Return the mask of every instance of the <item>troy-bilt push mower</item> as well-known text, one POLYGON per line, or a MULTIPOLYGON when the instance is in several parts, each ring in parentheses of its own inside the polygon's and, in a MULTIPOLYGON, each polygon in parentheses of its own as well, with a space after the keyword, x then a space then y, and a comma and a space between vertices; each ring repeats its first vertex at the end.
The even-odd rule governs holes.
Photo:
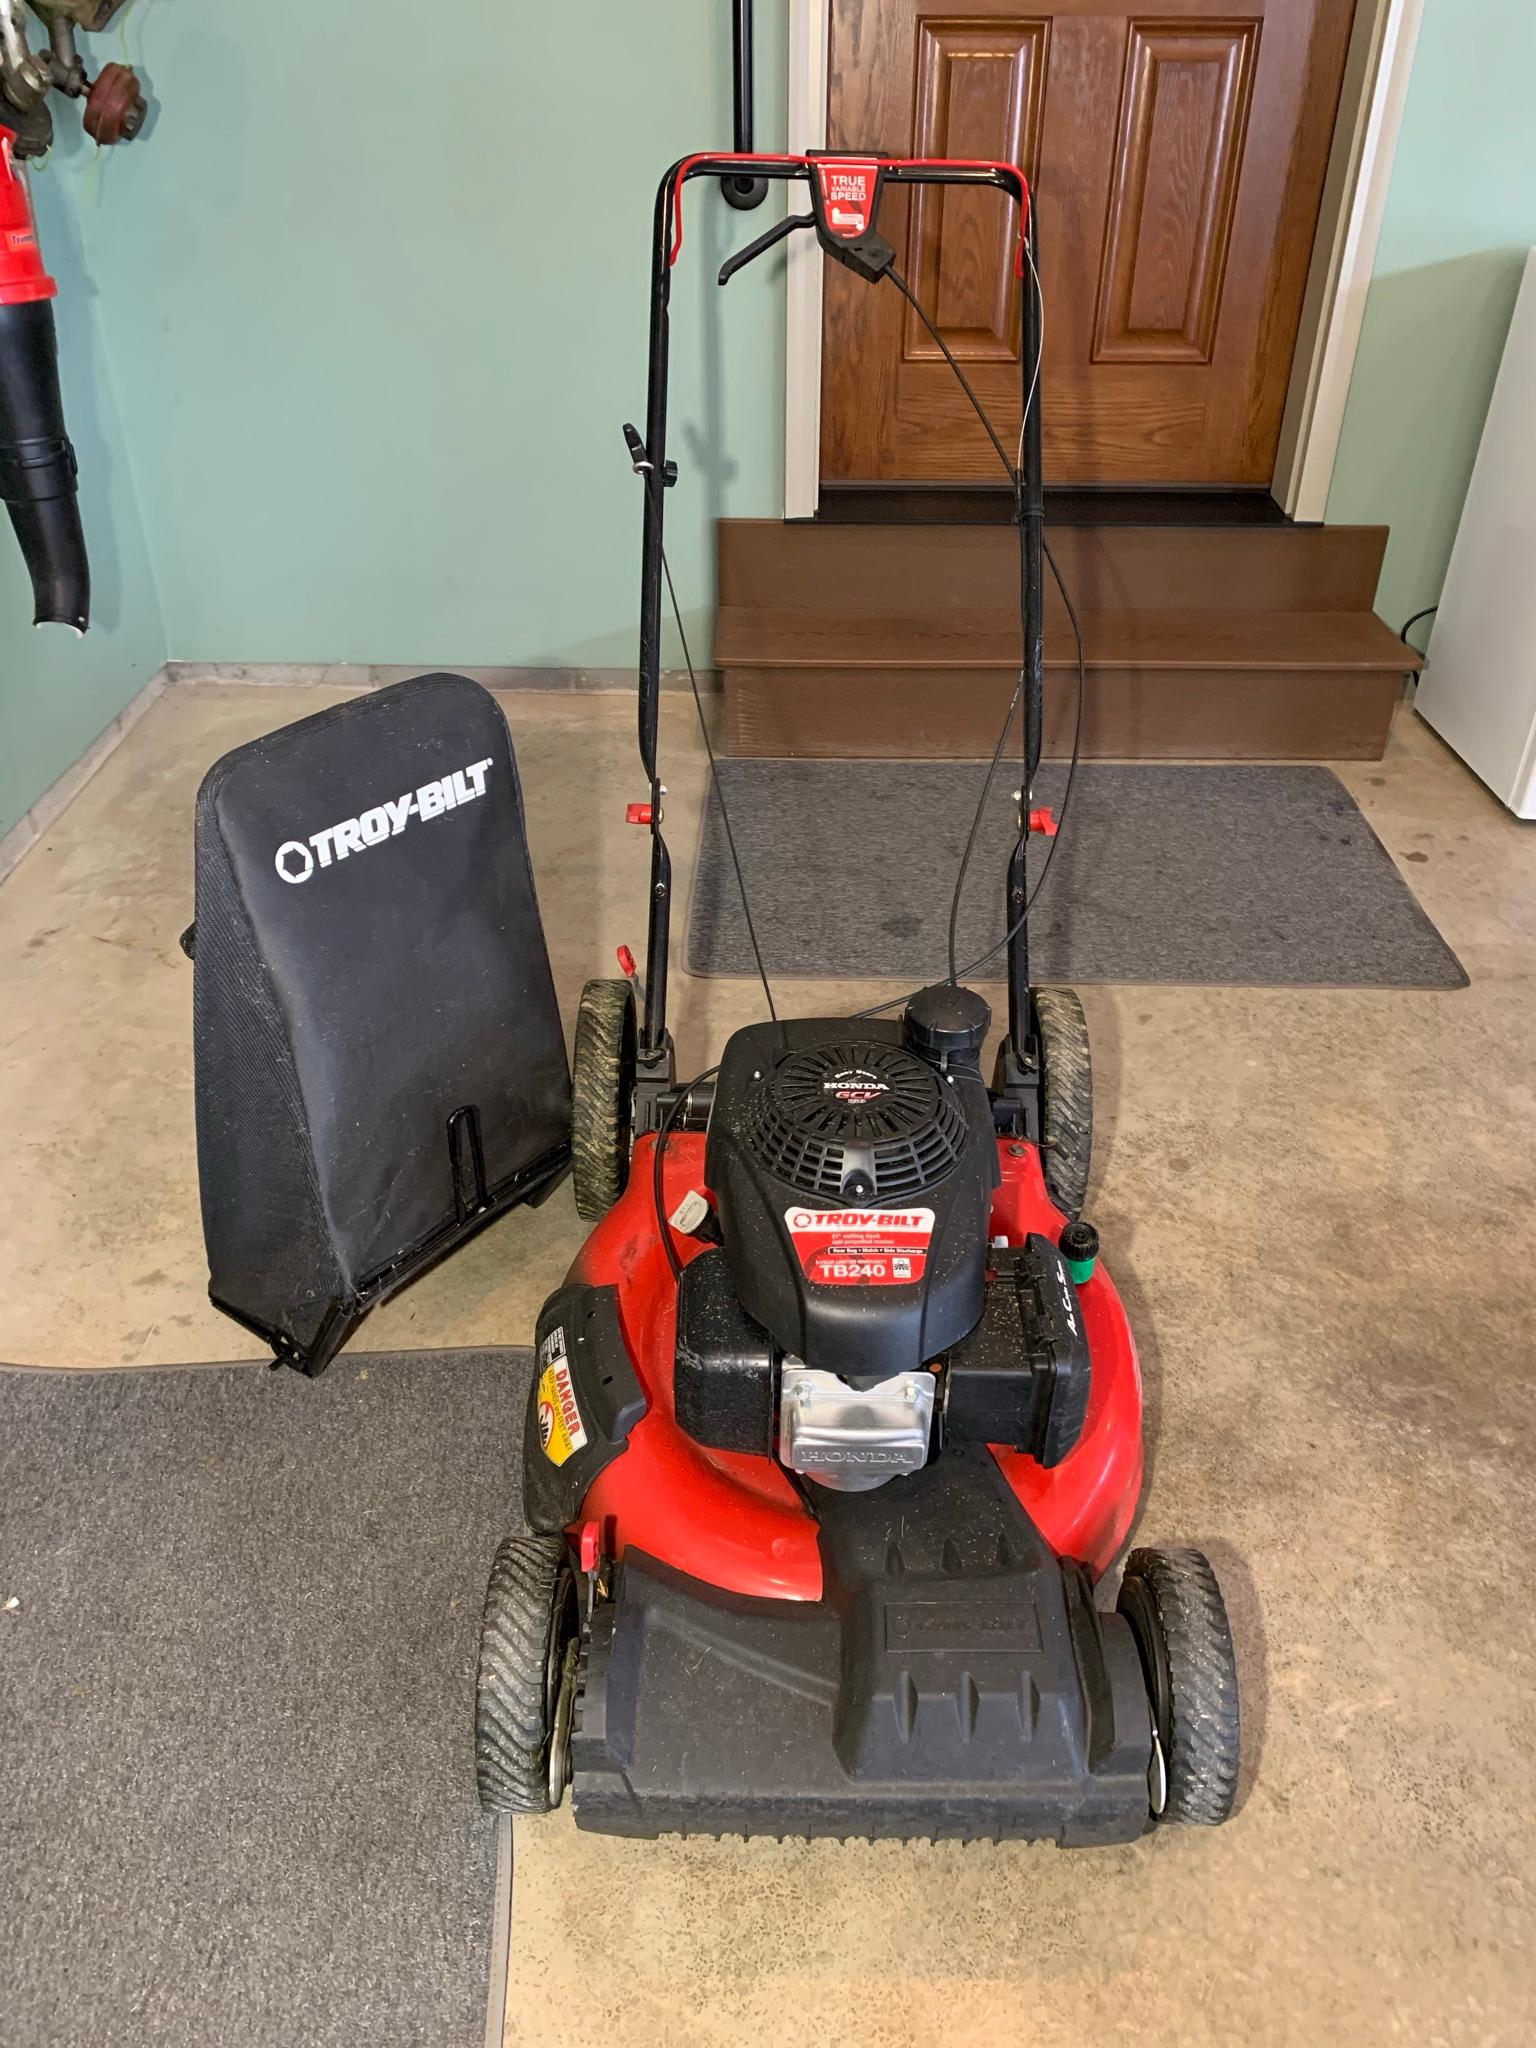
POLYGON ((540 1320, 525 1452, 527 1535, 508 1538, 492 1570, 480 1660, 476 1754, 484 1804, 525 1814, 557 1805, 569 1785, 579 1825, 607 1832, 1127 1840, 1160 1818, 1215 1824, 1231 1810, 1240 1724, 1230 1631, 1210 1564, 1193 1550, 1131 1552, 1114 1612, 1096 1607, 1093 1590, 1129 1535, 1142 1477, 1140 1384, 1133 1337, 1082 1210, 1090 1167, 1091 1071, 1084 1013, 1072 992, 1028 983, 1029 842, 1055 829, 1029 798, 1040 751, 1043 684, 1040 305, 1029 191, 1013 165, 828 155, 688 157, 667 173, 657 194, 647 430, 625 430, 645 490, 639 729, 652 846, 644 1003, 631 978, 589 983, 581 1002, 574 1066, 573 1147, 578 1207, 597 1227, 540 1320), (887 185, 992 186, 1018 209, 1025 423, 1015 463, 983 417, 1015 485, 1021 568, 1023 746, 1020 830, 1006 879, 1008 1024, 989 1089, 981 1065, 991 1012, 950 960, 950 979, 911 995, 899 1017, 778 1019, 737 1030, 713 1073, 679 1086, 666 1014, 671 876, 657 758, 666 448, 669 279, 682 243, 682 188, 692 177, 766 179, 809 189, 810 213, 784 219, 726 264, 720 280, 801 227, 861 277, 909 292, 875 220, 887 185))

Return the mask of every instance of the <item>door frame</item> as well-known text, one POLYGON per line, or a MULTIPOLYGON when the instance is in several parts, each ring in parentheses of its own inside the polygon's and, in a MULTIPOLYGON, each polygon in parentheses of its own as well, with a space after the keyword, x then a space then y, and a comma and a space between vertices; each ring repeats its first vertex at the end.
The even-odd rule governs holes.
MULTIPOLYGON (((1359 0, 1348 54, 1271 489, 1284 511, 1299 522, 1320 522, 1324 517, 1425 0, 1359 0)), ((823 262, 814 237, 792 237, 786 270, 785 519, 813 519, 819 504, 823 262)), ((826 146, 831 0, 789 0, 788 149, 792 154, 826 146)))
MULTIPOLYGON (((784 518, 813 519, 819 506, 823 290, 824 260, 817 238, 797 233, 787 243, 786 304, 784 518)), ((825 147, 828 121, 830 0, 790 0, 787 147, 791 155, 825 147)))

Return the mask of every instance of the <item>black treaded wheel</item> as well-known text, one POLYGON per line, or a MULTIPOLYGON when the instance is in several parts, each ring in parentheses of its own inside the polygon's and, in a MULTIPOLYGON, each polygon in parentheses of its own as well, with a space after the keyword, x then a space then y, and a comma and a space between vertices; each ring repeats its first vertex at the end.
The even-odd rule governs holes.
POLYGON ((1044 1179, 1053 1200, 1069 1219, 1076 1220, 1084 1207, 1091 1168, 1093 1128, 1092 1069, 1088 1027, 1080 999, 1070 988, 1042 987, 1032 992, 1041 1050, 1042 1077, 1041 1154, 1044 1179))
POLYGON ((1128 1557, 1117 1607, 1131 1624, 1143 1664, 1166 1772, 1166 1797, 1159 1819, 1209 1827, 1227 1820, 1235 1800, 1240 1760, 1240 1713, 1236 1666, 1230 1628, 1218 1582, 1207 1558, 1198 1550, 1137 1548, 1128 1557))
POLYGON ((590 980, 583 989, 577 1016, 573 1065, 572 1124, 572 1161, 575 1204, 581 1219, 598 1221, 617 1201, 628 1181, 632 1130, 632 1102, 636 1062, 636 1008, 633 988, 628 980, 590 980))
POLYGON ((476 1772, 480 1803, 486 1810, 515 1813, 543 1813, 559 1800, 551 1798, 550 1747, 567 1653, 579 1626, 579 1605, 564 1538, 523 1534, 504 1539, 493 1563, 483 1613, 477 1681, 475 1737, 476 1772))

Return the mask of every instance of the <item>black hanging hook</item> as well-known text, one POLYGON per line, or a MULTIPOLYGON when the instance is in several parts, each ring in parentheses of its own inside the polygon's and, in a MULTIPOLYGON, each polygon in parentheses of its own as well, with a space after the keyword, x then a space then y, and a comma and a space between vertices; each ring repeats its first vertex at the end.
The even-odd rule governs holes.
MULTIPOLYGON (((753 104, 754 100, 752 0, 733 0, 734 132, 733 150, 737 154, 751 154, 753 150, 753 104)), ((766 198, 768 186, 764 178, 727 175, 721 179, 722 195, 733 208, 744 211, 753 210, 766 198)))

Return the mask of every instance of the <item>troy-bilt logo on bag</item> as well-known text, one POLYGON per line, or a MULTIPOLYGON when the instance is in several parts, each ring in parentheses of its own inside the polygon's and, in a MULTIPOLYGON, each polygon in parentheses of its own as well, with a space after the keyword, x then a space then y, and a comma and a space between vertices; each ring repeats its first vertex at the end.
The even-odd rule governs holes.
POLYGON ((863 1210, 816 1210, 804 1206, 787 1208, 783 1217, 802 1269, 810 1280, 821 1285, 908 1285, 922 1279, 935 1219, 932 1208, 881 1211, 863 1210))
POLYGON ((537 1413, 540 1442, 544 1455, 556 1466, 562 1465, 577 1451, 584 1447, 588 1440, 575 1393, 563 1328, 556 1326, 540 1347, 541 1373, 538 1386, 537 1413))
POLYGON ((318 865, 323 869, 401 833, 411 817, 425 822, 484 796, 492 758, 486 758, 428 783, 354 817, 321 829, 304 841, 294 839, 283 842, 277 850, 273 861, 280 878, 291 885, 308 881, 318 865))
POLYGON ((815 166, 820 188, 823 218, 829 231, 842 238, 852 240, 864 234, 872 224, 879 168, 875 161, 842 159, 834 161, 816 161, 815 166))

